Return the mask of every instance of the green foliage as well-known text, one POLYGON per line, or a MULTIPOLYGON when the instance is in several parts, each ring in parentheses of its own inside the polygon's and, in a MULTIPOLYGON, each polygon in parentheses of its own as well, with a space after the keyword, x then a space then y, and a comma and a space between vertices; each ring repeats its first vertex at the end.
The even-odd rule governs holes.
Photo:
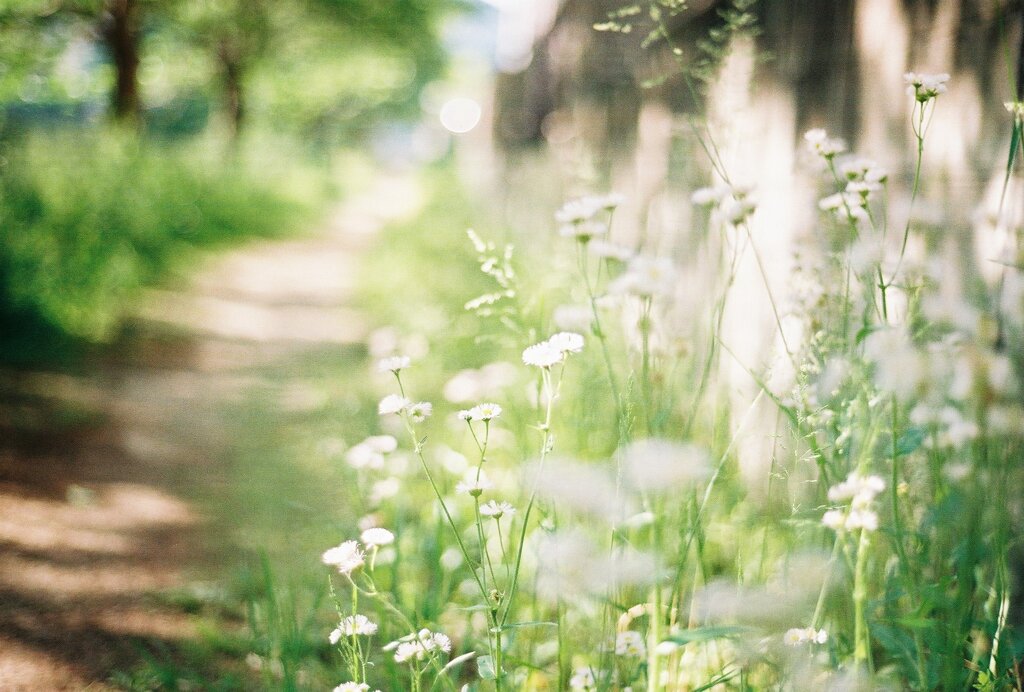
POLYGON ((93 342, 110 340, 138 290, 161 279, 167 272, 194 258, 196 249, 225 245, 248 237, 280 235, 304 219, 305 205, 261 184, 233 165, 209 164, 175 151, 113 134, 95 136, 68 133, 34 138, 7 148, 0 174, 0 301, 11 330, 24 320, 48 330, 93 342))

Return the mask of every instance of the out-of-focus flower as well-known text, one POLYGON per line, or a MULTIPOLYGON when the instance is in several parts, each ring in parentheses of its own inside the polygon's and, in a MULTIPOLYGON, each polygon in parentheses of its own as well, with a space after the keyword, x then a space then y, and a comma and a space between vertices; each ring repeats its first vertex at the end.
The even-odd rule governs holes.
POLYGON ((553 345, 548 341, 544 341, 528 347, 523 351, 522 356, 524 364, 545 368, 550 367, 563 361, 565 352, 553 345))
POLYGON ((379 371, 384 372, 392 372, 396 373, 410 366, 412 360, 407 356, 391 356, 378 361, 377 366, 379 371))
POLYGON ((632 295, 645 298, 671 295, 675 288, 677 274, 674 266, 670 259, 644 256, 636 256, 628 263, 626 271, 614 280, 609 287, 609 292, 614 293, 632 295))
POLYGON ((480 506, 480 515, 491 517, 495 519, 499 519, 503 516, 511 516, 517 511, 509 502, 498 502, 492 500, 480 506))
POLYGON ((951 79, 949 73, 938 73, 934 74, 907 72, 904 76, 904 80, 908 85, 908 93, 913 96, 917 102, 925 103, 947 91, 946 83, 951 79))
POLYGON ((338 546, 325 551, 322 556, 322 563, 336 567, 341 574, 349 575, 364 564, 364 552, 360 549, 357 541, 353 540, 349 540, 342 543, 338 546))
POLYGON ((407 410, 410 420, 417 423, 422 422, 432 415, 433 409, 431 402, 419 402, 414 404, 409 405, 407 410))
POLYGON ((834 138, 830 138, 825 130, 820 128, 816 128, 808 131, 804 134, 804 139, 812 153, 820 156, 828 160, 833 158, 847 149, 845 143, 842 139, 834 138))
POLYGON ((646 657, 646 647, 644 641, 643 635, 636 631, 629 630, 617 633, 615 647, 615 654, 621 656, 628 656, 640 658, 646 657))
POLYGON ((404 412, 412 403, 409 399, 396 394, 392 394, 384 397, 378 404, 378 414, 383 415, 397 414, 404 412))
POLYGON ((378 547, 390 544, 394 542, 395 538, 394 534, 386 528, 374 527, 366 529, 362 532, 360 538, 364 545, 368 548, 378 547))
POLYGON ((823 629, 817 630, 812 627, 806 628, 793 628, 788 630, 783 636, 784 643, 790 646, 795 646, 812 643, 819 644, 824 644, 828 639, 827 631, 823 629))

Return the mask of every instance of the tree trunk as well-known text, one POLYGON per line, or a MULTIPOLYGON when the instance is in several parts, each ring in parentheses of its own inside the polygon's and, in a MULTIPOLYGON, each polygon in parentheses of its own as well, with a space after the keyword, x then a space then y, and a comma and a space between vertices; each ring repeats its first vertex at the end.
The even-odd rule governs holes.
POLYGON ((115 119, 122 121, 134 120, 138 118, 141 108, 138 80, 139 52, 139 18, 140 14, 138 0, 109 0, 103 33, 116 70, 114 89, 112 95, 112 108, 115 119))
POLYGON ((234 50, 228 41, 221 41, 218 48, 218 56, 222 68, 224 106, 226 110, 232 140, 237 141, 242 129, 246 114, 243 83, 244 69, 242 61, 238 55, 238 51, 234 50))

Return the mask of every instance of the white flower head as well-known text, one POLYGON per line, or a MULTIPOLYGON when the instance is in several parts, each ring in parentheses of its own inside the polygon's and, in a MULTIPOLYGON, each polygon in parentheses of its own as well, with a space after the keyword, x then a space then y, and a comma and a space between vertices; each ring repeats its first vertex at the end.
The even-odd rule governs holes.
POLYGON ((627 262, 634 254, 633 250, 626 246, 603 240, 595 240, 588 245, 590 253, 600 258, 615 260, 619 262, 627 262))
POLYGON ((333 630, 328 637, 331 644, 337 644, 342 637, 361 636, 372 636, 378 631, 378 625, 369 620, 365 615, 359 614, 342 619, 338 627, 333 630))
POLYGON ((643 635, 636 631, 629 630, 617 633, 615 645, 615 654, 621 656, 629 656, 639 658, 646 658, 646 648, 643 635))
POLYGON ((391 394, 384 397, 378 404, 378 411, 379 415, 399 414, 405 412, 412 403, 408 398, 395 394, 391 394))
POLYGON ((828 497, 830 501, 837 502, 850 500, 852 504, 861 505, 868 503, 884 490, 886 486, 885 481, 877 475, 862 475, 854 471, 846 479, 828 490, 828 497))
POLYGON ((377 435, 368 437, 361 443, 378 452, 384 454, 394 452, 397 448, 397 442, 396 438, 390 435, 377 435))
POLYGON ((561 226, 559 230, 559 234, 564 237, 575 238, 581 242, 589 242, 593 237, 607 234, 608 228, 605 223, 595 220, 588 220, 580 222, 561 226))
POLYGON ((828 639, 828 635, 825 629, 817 630, 812 627, 806 628, 790 628, 783 636, 783 642, 789 646, 796 646, 813 643, 816 644, 824 644, 828 639))
POLYGON ((504 516, 512 516, 517 511, 509 502, 498 502, 491 500, 480 506, 479 510, 481 515, 493 518, 497 520, 504 516))
POLYGON ((349 540, 342 543, 338 546, 325 551, 322 556, 322 563, 333 566, 342 574, 349 575, 364 564, 364 552, 360 549, 357 541, 353 540, 349 540))
POLYGON ((370 688, 368 684, 364 683, 350 682, 345 682, 333 688, 333 692, 369 692, 370 688))
POLYGON ((547 341, 549 345, 563 354, 574 353, 578 353, 583 350, 584 342, 584 337, 578 333, 570 332, 560 332, 551 336, 547 341))
POLYGON ((450 653, 452 646, 451 641, 445 634, 432 632, 427 629, 423 629, 418 632, 403 637, 384 646, 385 651, 395 650, 394 660, 399 663, 416 660, 423 660, 437 652, 450 653))
POLYGON ((590 667, 579 667, 574 670, 569 682, 569 688, 572 690, 581 690, 587 692, 591 692, 596 689, 597 685, 595 675, 590 667))
POLYGON ((488 402, 477 405, 467 411, 460 412, 460 416, 463 420, 482 421, 486 422, 491 420, 500 416, 502 412, 502 407, 495 403, 488 402))
POLYGON ((377 367, 380 372, 391 372, 396 373, 410 366, 412 360, 407 356, 392 356, 378 360, 377 367))
POLYGON ((666 296, 671 295, 675 288, 677 275, 675 267, 670 259, 662 257, 636 256, 629 263, 625 272, 614 280, 609 287, 609 293, 624 294, 645 297, 666 296))
POLYGON ((820 128, 816 128, 806 132, 804 138, 811 152, 828 160, 833 158, 847 149, 845 143, 842 139, 836 138, 830 138, 825 130, 820 128))
POLYGON ((546 340, 537 344, 528 347, 523 351, 522 356, 524 364, 545 368, 550 367, 563 361, 563 351, 556 347, 546 340))
POLYGON ((365 530, 361 533, 360 539, 367 548, 373 548, 388 545, 394 542, 395 538, 393 533, 387 529, 379 527, 373 527, 365 530))
POLYGON ((410 420, 417 423, 424 421, 432 415, 433 409, 431 402, 419 402, 408 406, 407 410, 410 420))
POLYGON ((925 103, 935 98, 939 95, 947 91, 946 83, 951 79, 949 73, 937 73, 933 74, 909 72, 904 74, 904 79, 908 86, 907 92, 914 97, 919 103, 925 103))
POLYGON ((484 491, 494 487, 485 472, 471 469, 466 474, 463 480, 456 484, 456 492, 460 494, 467 494, 473 497, 479 497, 484 491))

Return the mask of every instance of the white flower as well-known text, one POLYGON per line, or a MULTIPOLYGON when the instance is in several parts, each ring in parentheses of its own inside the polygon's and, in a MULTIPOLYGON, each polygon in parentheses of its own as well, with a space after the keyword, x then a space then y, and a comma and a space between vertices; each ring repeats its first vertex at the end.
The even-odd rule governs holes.
POLYGON ((347 575, 364 564, 364 553, 359 548, 358 542, 354 540, 350 540, 342 543, 338 546, 325 551, 322 556, 322 562, 325 564, 335 566, 340 573, 347 575))
POLYGON ((346 462, 355 469, 367 468, 379 470, 384 467, 385 455, 397 450, 397 440, 391 435, 380 435, 367 438, 347 451, 345 455, 346 462))
POLYGON ((676 280, 676 270, 670 259, 644 256, 636 256, 629 263, 626 271, 608 286, 611 293, 626 294, 641 297, 650 297, 662 295, 669 295, 674 291, 676 280))
POLYGON ((840 510, 833 509, 825 512, 822 518, 822 524, 830 529, 838 531, 844 527, 845 523, 845 514, 840 510))
POLYGON ((828 490, 828 499, 833 502, 851 500, 853 504, 866 504, 872 500, 885 489, 885 481, 880 477, 876 475, 863 476, 854 471, 846 479, 828 490))
POLYGON ((591 195, 578 198, 566 202, 563 206, 555 215, 556 221, 563 224, 578 224, 591 220, 599 211, 610 211, 621 205, 625 200, 621 194, 613 192, 606 195, 591 195))
POLYGON ((495 403, 483 403, 473 407, 467 411, 460 412, 460 416, 463 420, 482 421, 489 421, 500 416, 502 412, 502 407, 495 403))
POLYGON ((333 692, 368 692, 370 689, 369 685, 365 683, 347 682, 334 687, 333 692))
POLYGON ((396 438, 390 435, 369 436, 361 443, 378 452, 386 454, 397 450, 397 442, 396 438))
POLYGON ((431 402, 419 402, 414 404, 409 405, 407 411, 410 419, 414 422, 422 422, 431 416, 433 410, 431 402))
POLYGON ((544 341, 526 348, 522 354, 523 364, 541 367, 550 367, 563 361, 563 352, 548 342, 544 341))
POLYGON ((812 627, 806 628, 793 628, 788 630, 783 636, 784 643, 790 646, 796 646, 809 643, 824 644, 828 638, 828 634, 824 629, 820 630, 816 630, 812 627))
POLYGON ((618 632, 616 637, 615 650, 616 655, 642 658, 646 657, 646 648, 643 636, 639 632, 633 631, 618 632))
POLYGON ((586 242, 595 236, 607 234, 608 230, 607 224, 594 220, 589 220, 562 226, 559 230, 559 234, 564 237, 576 238, 582 242, 586 242))
POLYGON ((829 138, 824 129, 816 128, 805 133, 804 138, 812 152, 826 159, 830 159, 843 152, 846 148, 845 144, 842 139, 834 138, 829 138))
POLYGON ((394 534, 390 531, 384 528, 377 527, 369 528, 362 532, 360 538, 364 545, 368 548, 378 547, 390 544, 394 542, 395 538, 394 534))
POLYGON ((877 530, 879 522, 877 513, 869 509, 863 509, 853 508, 847 516, 845 522, 845 528, 850 531, 861 529, 869 531, 873 531, 877 530))
POLYGON ((383 398, 378 405, 378 411, 379 415, 398 414, 403 412, 413 403, 408 399, 399 395, 391 394, 383 398))
POLYGON ((588 247, 591 254, 601 258, 610 259, 622 262, 628 261, 634 254, 633 250, 626 246, 611 242, 602 240, 594 240, 588 247))
POLYGON ((730 193, 730 187, 723 185, 699 188, 691 194, 691 202, 699 206, 707 206, 719 203, 724 197, 730 193))
POLYGON ((498 519, 505 515, 510 516, 514 514, 516 510, 509 502, 498 502, 491 500, 480 507, 479 511, 481 515, 491 517, 498 519))
POLYGON ((418 641, 401 642, 395 650, 394 659, 396 663, 401 663, 412 660, 422 660, 426 653, 425 647, 418 641))
POLYGON ((345 618, 340 622, 339 626, 332 631, 329 636, 329 640, 331 644, 337 644, 342 637, 361 636, 372 636, 378 631, 378 625, 370 621, 365 615, 358 614, 353 616, 349 616, 345 618))
POLYGON ((365 444, 361 443, 350 448, 345 454, 345 458, 348 464, 356 469, 368 468, 373 469, 381 469, 384 465, 384 455, 365 444))
POLYGON ((946 83, 950 79, 950 75, 946 73, 930 74, 909 72, 904 74, 904 79, 908 86, 908 93, 915 97, 916 101, 924 103, 947 91, 946 83))
POLYGON ((560 332, 551 336, 547 341, 549 345, 564 354, 571 353, 578 353, 583 350, 584 343, 584 339, 582 335, 572 332, 560 332))
POLYGON ((583 197, 567 201, 555 214, 556 221, 562 224, 577 224, 590 221, 597 212, 601 210, 601 206, 594 197, 583 197))
POLYGON ((860 181, 872 183, 882 183, 887 179, 888 175, 887 171, 879 166, 872 160, 865 158, 850 158, 838 165, 839 170, 843 177, 850 181, 860 181))
POLYGON ((573 690, 582 690, 588 692, 596 689, 596 679, 590 667, 579 667, 574 670, 569 682, 569 688, 573 690))
POLYGON ((392 372, 396 373, 401 370, 409 367, 411 362, 410 356, 393 356, 379 360, 377 364, 378 370, 382 372, 392 372))
POLYGON ((463 480, 456 485, 456 492, 462 494, 468 494, 473 497, 479 497, 483 491, 494 487, 484 472, 470 469, 466 474, 463 480))
POLYGON ((430 652, 438 651, 449 653, 452 647, 450 639, 442 633, 434 633, 427 629, 422 629, 417 633, 413 633, 390 643, 382 648, 386 651, 395 650, 394 660, 399 663, 414 660, 423 660, 430 652))

